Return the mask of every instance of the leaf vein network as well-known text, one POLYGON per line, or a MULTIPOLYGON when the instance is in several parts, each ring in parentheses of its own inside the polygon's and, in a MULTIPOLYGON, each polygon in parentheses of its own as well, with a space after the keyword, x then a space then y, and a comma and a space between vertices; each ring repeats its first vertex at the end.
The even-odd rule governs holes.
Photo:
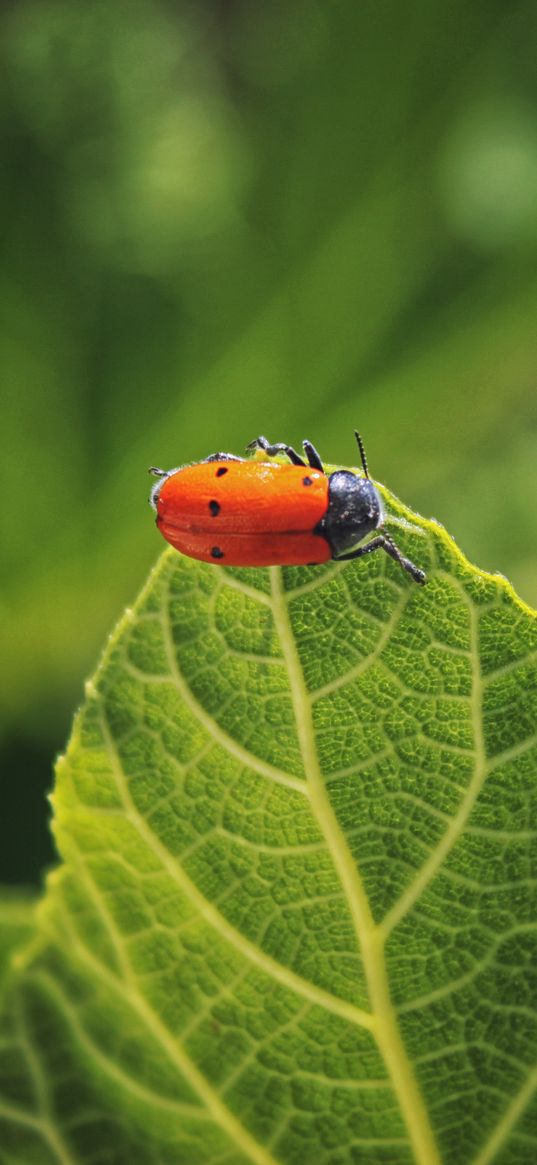
POLYGON ((274 619, 288 668, 291 696, 311 797, 312 809, 326 838, 327 845, 347 900, 363 962, 372 1010, 375 1037, 390 1076, 418 1165, 440 1165, 440 1158, 423 1100, 400 1034, 390 994, 381 932, 374 922, 360 873, 355 863, 327 793, 317 754, 312 714, 312 699, 307 689, 293 632, 287 596, 282 585, 280 568, 274 567, 270 569, 273 600, 274 619))
POLYGON ((332 1012, 341 1015, 366 1028, 372 1027, 370 1016, 357 1006, 337 997, 299 976, 288 967, 278 962, 239 932, 212 903, 207 900, 180 864, 149 827, 133 803, 110 730, 101 706, 101 728, 112 763, 116 785, 125 806, 126 815, 144 842, 182 891, 194 904, 202 915, 222 938, 241 953, 246 959, 255 964, 293 991, 332 1012))
POLYGON ((179 670, 174 645, 165 611, 161 611, 161 620, 167 652, 170 674, 185 703, 205 730, 231 755, 235 757, 240 763, 276 783, 289 787, 307 797, 308 793, 304 780, 295 777, 279 769, 245 749, 222 728, 198 701, 179 670))

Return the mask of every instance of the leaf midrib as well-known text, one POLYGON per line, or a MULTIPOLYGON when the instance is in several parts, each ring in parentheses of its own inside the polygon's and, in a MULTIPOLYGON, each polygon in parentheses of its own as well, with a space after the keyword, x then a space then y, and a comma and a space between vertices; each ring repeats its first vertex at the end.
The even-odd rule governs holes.
POLYGON ((368 986, 374 1024, 373 1031, 396 1093, 418 1165, 442 1165, 424 1104, 400 1034, 390 994, 382 935, 373 918, 361 876, 327 794, 317 755, 310 697, 307 690, 292 628, 280 568, 270 568, 274 619, 288 671, 293 706, 313 812, 323 833, 351 913, 358 945, 361 950, 364 970, 368 986))

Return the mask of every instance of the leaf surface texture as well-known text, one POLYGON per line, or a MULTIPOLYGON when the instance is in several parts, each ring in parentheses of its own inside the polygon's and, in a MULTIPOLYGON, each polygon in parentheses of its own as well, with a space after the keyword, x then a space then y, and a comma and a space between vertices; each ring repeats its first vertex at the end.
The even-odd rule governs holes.
POLYGON ((384 554, 356 564, 264 570, 221 569, 164 553, 140 599, 115 631, 77 718, 68 751, 56 766, 55 829, 63 863, 50 877, 32 945, 9 982, 0 1057, 0 1160, 2 1164, 263 1165, 521 1165, 534 1160, 537 1147, 535 835, 537 687, 535 620, 504 581, 471 569, 442 528, 411 515, 392 499, 393 534, 431 580, 419 589, 384 554))

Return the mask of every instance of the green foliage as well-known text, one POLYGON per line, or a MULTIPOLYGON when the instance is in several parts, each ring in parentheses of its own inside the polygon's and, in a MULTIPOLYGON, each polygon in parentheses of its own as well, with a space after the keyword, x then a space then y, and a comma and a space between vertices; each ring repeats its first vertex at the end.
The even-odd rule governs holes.
POLYGON ((222 569, 164 553, 139 600, 113 634, 57 770, 55 829, 63 864, 50 878, 33 945, 11 981, 0 1054, 0 1160, 3 1165, 307 1165, 531 1165, 537 1144, 535 856, 537 673, 535 619, 504 580, 472 569, 440 527, 412 515, 391 499, 389 521, 405 552, 429 573, 429 585, 420 589, 386 556, 320 568, 222 569))
POLYGON ((9 966, 12 953, 25 944, 33 933, 35 922, 35 904, 30 895, 8 889, 0 890, 0 988, 2 988, 9 966))

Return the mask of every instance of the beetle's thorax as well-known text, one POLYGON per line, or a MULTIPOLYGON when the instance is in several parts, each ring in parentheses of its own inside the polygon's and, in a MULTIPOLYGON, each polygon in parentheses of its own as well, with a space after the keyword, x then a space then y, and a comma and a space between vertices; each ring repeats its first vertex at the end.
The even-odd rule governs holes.
POLYGON ((384 518, 382 503, 378 490, 370 479, 358 476, 347 470, 339 470, 329 475, 329 502, 327 512, 319 525, 318 532, 327 538, 335 558, 351 549, 369 533, 381 525, 384 518))

